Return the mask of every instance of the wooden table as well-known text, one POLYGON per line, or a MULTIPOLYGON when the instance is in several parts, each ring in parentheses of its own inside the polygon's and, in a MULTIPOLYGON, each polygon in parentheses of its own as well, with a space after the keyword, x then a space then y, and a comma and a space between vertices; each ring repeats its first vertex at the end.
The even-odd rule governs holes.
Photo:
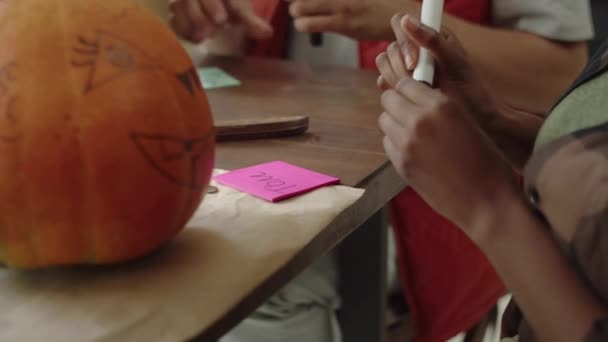
POLYGON ((240 59, 213 57, 203 61, 202 66, 217 66, 241 80, 242 87, 209 90, 208 95, 217 121, 223 120, 294 115, 307 115, 311 119, 309 132, 305 135, 289 138, 222 143, 218 145, 216 168, 233 169, 273 160, 281 160, 341 178, 345 185, 367 189, 366 193, 358 202, 335 219, 333 223, 307 245, 283 268, 262 284, 249 296, 199 336, 200 341, 211 341, 219 338, 252 312, 269 297, 312 263, 339 244, 341 292, 343 303, 339 316, 342 325, 345 341, 383 341, 385 327, 384 320, 386 277, 386 213, 383 209, 388 201, 402 189, 404 185, 384 155, 376 118, 380 112, 379 93, 375 86, 377 76, 376 72, 326 67, 317 67, 260 59, 240 59))

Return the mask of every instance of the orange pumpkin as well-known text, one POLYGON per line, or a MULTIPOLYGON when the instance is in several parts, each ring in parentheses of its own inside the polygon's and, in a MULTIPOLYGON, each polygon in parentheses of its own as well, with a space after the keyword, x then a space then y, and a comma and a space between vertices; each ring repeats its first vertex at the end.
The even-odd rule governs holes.
POLYGON ((117 263, 142 256, 165 244, 182 229, 200 203, 212 172, 214 155, 213 122, 207 99, 190 59, 175 37, 160 20, 136 3, 123 0, 0 0, 0 261, 15 268, 35 268, 63 265, 117 263))

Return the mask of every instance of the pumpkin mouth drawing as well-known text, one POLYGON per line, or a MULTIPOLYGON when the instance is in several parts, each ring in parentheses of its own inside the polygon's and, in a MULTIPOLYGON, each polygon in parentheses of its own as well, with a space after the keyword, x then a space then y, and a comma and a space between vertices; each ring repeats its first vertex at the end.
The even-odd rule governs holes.
POLYGON ((205 173, 200 170, 201 165, 207 164, 202 158, 206 156, 212 155, 213 144, 212 139, 214 134, 208 134, 200 138, 188 139, 173 136, 158 134, 149 134, 132 132, 130 135, 131 139, 139 151, 151 166, 167 179, 178 185, 195 190, 203 189, 206 185, 205 173), (185 168, 189 172, 182 172, 185 168))

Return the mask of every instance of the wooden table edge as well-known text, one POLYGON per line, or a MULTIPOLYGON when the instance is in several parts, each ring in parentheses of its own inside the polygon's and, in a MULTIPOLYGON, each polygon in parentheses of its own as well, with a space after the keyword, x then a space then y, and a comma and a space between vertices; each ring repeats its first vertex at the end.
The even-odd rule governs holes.
POLYGON ((398 175, 388 160, 378 170, 363 181, 357 188, 365 189, 363 196, 353 204, 342 212, 319 234, 306 245, 279 270, 273 274, 251 292, 225 315, 202 332, 192 337, 191 341, 209 342, 218 340, 253 312, 271 296, 267 295, 276 292, 292 280, 315 261, 333 249, 366 221, 380 210, 396 195, 404 188, 405 184, 398 175))

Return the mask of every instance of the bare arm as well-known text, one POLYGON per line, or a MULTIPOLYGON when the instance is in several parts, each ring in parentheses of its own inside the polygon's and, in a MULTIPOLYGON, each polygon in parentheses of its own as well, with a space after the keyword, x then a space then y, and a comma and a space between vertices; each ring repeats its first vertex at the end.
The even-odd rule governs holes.
POLYGON ((472 61, 479 69, 492 87, 504 100, 509 105, 515 108, 536 113, 547 113, 558 98, 581 72, 587 61, 587 49, 585 43, 564 43, 553 41, 528 33, 481 26, 467 22, 461 19, 447 15, 444 23, 453 30, 460 38, 472 61))
MULTIPOLYGON (((500 96, 512 107, 536 113, 546 113, 554 103, 559 95, 568 87, 584 66, 587 58, 586 47, 583 42, 566 43, 545 39, 533 34, 519 31, 482 26, 469 22, 447 13, 444 17, 444 25, 454 31, 461 41, 473 64, 477 66, 486 79, 500 96)), ((395 40, 394 34, 389 24, 390 17, 397 13, 409 14, 417 17, 421 10, 421 2, 410 0, 376 0, 372 1, 356 0, 291 0, 290 13, 294 16, 296 28, 304 32, 318 32, 331 31, 346 35, 356 39, 375 40, 395 40)))
MULTIPOLYGON (((551 234, 548 227, 533 213, 513 175, 512 169, 487 136, 493 137, 514 160, 526 158, 525 150, 530 149, 542 117, 503 108, 493 113, 492 96, 485 95, 476 72, 467 59, 457 38, 448 30, 440 34, 411 17, 401 18, 397 16, 393 22, 401 25, 405 34, 415 43, 428 49, 435 58, 438 68, 436 81, 440 88, 434 90, 404 74, 395 87, 389 87, 382 97, 383 112, 378 120, 384 135, 385 150, 401 176, 435 209, 462 229, 484 252, 516 299, 526 318, 543 341, 583 341, 596 321, 608 317, 608 310, 589 287, 583 282, 551 234)), ((565 177, 583 178, 590 166, 581 164, 569 155, 559 164, 561 177, 549 182, 545 179, 536 183, 544 213, 548 213, 546 206, 568 211, 571 217, 588 217, 587 211, 577 213, 574 206, 563 207, 564 196, 571 198, 575 191, 559 191, 555 196, 547 196, 542 187, 553 189, 565 177), (564 164, 577 165, 582 173, 573 175, 573 169, 564 169, 564 164), (549 198, 563 206, 550 206, 549 198)), ((402 69, 400 55, 392 53, 390 49, 377 60, 383 79, 397 78, 389 70, 402 69)), ((591 181, 591 196, 584 192, 591 202, 599 203, 595 185, 591 181)), ((554 231, 573 231, 578 222, 574 220, 568 226, 554 231)), ((605 164, 603 153, 583 154, 595 156, 605 164)), ((571 188, 579 188, 582 182, 574 181, 571 188)), ((590 181, 606 179, 601 173, 590 181)), ((584 155, 577 150, 570 152, 575 156, 584 155)), ((566 224, 562 216, 555 221, 566 224)), ((582 199, 577 198, 571 203, 580 203, 582 199)), ((553 229, 559 225, 551 220, 553 229)))
MULTIPOLYGON (((546 39, 537 35, 520 31, 477 25, 452 15, 446 14, 443 21, 460 39, 472 62, 481 72, 494 90, 510 107, 534 113, 546 114, 559 97, 572 83, 586 65, 588 57, 587 46, 583 42, 569 43, 546 39)), ((406 13, 419 13, 421 6, 418 2, 409 2, 404 9, 406 13)), ((386 39, 394 39, 392 31, 388 30, 386 39)))
POLYGON ((594 323, 608 317, 608 310, 581 279, 544 224, 535 216, 506 164, 472 121, 466 106, 436 90, 406 78, 395 88, 384 93, 382 99, 384 111, 379 120, 380 127, 385 134, 384 143, 387 154, 403 178, 434 208, 461 228, 481 248, 516 299, 526 318, 541 341, 564 342, 583 341, 591 331, 594 323))

